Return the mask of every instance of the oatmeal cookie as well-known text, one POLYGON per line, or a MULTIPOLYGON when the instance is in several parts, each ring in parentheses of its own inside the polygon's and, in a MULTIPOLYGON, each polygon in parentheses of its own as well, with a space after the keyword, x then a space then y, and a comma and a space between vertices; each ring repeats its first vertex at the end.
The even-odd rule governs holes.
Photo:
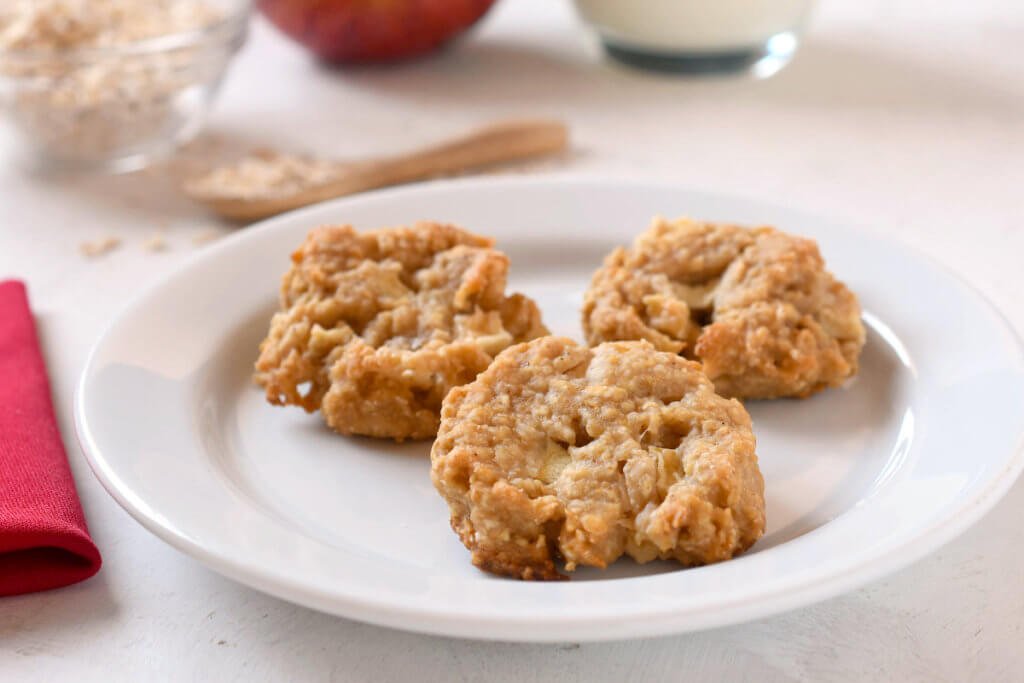
POLYGON ((444 402, 440 429, 431 454, 433 484, 450 506, 451 525, 472 554, 472 562, 485 571, 525 579, 560 579, 553 560, 562 559, 568 572, 583 564, 603 568, 625 553, 642 562, 657 558, 674 559, 688 566, 726 560, 750 547, 765 530, 764 482, 758 466, 750 418, 740 402, 720 397, 698 364, 671 353, 658 351, 647 341, 604 343, 591 349, 567 339, 549 336, 505 349, 475 381, 450 391, 444 402))
POLYGON ((505 347, 547 334, 535 302, 519 294, 505 295, 508 258, 492 248, 493 241, 448 225, 422 222, 411 227, 390 228, 359 233, 349 226, 326 226, 313 230, 292 257, 292 266, 283 279, 280 296, 281 310, 272 317, 268 337, 261 343, 255 376, 271 403, 299 405, 309 412, 320 409, 327 424, 341 433, 400 439, 433 437, 437 431, 442 399, 451 388, 473 380, 505 347))
POLYGON ((837 386, 858 371, 858 357, 866 339, 856 296, 826 270, 816 243, 769 227, 750 228, 682 219, 670 222, 660 218, 628 248, 614 249, 594 276, 584 301, 583 324, 588 342, 593 345, 606 341, 645 339, 659 349, 700 361, 720 394, 740 398, 806 397, 829 386, 837 386))

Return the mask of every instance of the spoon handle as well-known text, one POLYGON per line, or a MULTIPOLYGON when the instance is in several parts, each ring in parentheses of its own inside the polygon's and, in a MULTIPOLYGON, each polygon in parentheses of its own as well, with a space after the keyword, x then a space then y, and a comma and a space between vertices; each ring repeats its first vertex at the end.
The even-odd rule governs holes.
POLYGON ((284 196, 242 197, 185 189, 194 197, 223 217, 237 221, 253 221, 313 203, 358 192, 432 177, 496 163, 539 156, 557 151, 566 146, 568 137, 566 126, 559 121, 525 120, 493 124, 457 138, 417 151, 392 157, 339 163, 340 174, 337 179, 321 185, 315 185, 284 196))
POLYGON ((365 174, 365 179, 373 188, 407 182, 492 164, 550 154, 566 147, 568 136, 567 127, 562 122, 543 120, 524 120, 495 123, 461 136, 420 150, 392 157, 359 163, 360 175, 365 174))

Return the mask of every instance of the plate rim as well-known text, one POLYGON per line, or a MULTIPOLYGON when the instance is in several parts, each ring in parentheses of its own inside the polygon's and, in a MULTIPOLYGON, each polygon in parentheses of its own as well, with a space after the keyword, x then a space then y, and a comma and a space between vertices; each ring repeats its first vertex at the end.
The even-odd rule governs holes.
POLYGON ((898 546, 835 572, 820 581, 795 588, 770 588, 753 603, 737 599, 741 604, 702 606, 683 612, 668 610, 630 611, 630 630, 622 633, 583 623, 594 618, 611 618, 618 610, 592 615, 544 616, 546 626, 576 629, 571 638, 538 629, 536 619, 438 610, 426 606, 386 604, 339 591, 326 595, 296 580, 209 550, 169 525, 161 524, 119 476, 92 437, 85 414, 84 395, 91 370, 105 340, 140 304, 187 270, 212 259, 255 234, 277 230, 279 224, 290 224, 335 205, 398 194, 429 193, 444 189, 477 186, 525 186, 549 184, 610 185, 675 191, 735 202, 746 202, 821 219, 843 230, 863 232, 936 269, 970 293, 1006 330, 1019 363, 1024 367, 1024 340, 1012 322, 985 294, 949 266, 913 246, 874 229, 771 200, 652 179, 588 173, 559 173, 514 177, 483 177, 448 179, 376 190, 303 207, 250 225, 193 254, 130 298, 104 326, 90 347, 73 393, 73 424, 76 438, 91 470, 108 494, 149 532, 210 569, 251 588, 323 612, 408 631, 484 640, 513 640, 522 642, 607 641, 694 631, 748 621, 806 606, 864 585, 914 563, 961 535, 989 512, 1024 472, 1024 433, 1018 434, 1013 452, 1005 458, 1003 467, 980 489, 898 546))

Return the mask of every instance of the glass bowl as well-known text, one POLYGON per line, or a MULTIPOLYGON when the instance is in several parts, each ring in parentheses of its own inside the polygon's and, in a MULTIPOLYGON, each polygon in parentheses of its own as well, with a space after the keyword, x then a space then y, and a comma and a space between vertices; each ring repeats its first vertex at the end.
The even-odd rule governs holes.
POLYGON ((26 49, 0 50, 0 105, 30 165, 43 169, 102 170, 116 172, 135 170, 167 154, 199 133, 231 59, 245 41, 251 7, 249 0, 223 0, 209 2, 222 13, 216 21, 194 31, 173 33, 109 47, 88 47, 56 50, 26 49))

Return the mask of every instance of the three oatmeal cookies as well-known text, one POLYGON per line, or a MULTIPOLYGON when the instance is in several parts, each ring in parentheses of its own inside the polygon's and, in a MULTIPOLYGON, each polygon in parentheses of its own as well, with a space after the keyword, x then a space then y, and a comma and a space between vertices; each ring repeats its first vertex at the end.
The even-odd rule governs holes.
POLYGON ((857 298, 826 270, 815 242, 769 228, 659 219, 629 247, 613 250, 595 274, 583 305, 583 328, 590 347, 549 335, 534 301, 505 291, 509 259, 494 249, 492 240, 435 222, 359 233, 346 225, 314 229, 296 252, 281 285, 280 307, 261 346, 255 376, 270 402, 320 410, 327 424, 342 433, 401 439, 434 437, 430 478, 449 507, 451 524, 481 570, 522 579, 554 580, 584 564, 603 568, 623 554, 642 562, 672 558, 687 567, 726 560, 748 549, 765 532, 765 497, 749 415, 736 398, 805 397, 854 375, 865 339, 857 298))
POLYGON ((547 334, 535 302, 519 294, 505 295, 508 258, 493 248, 493 241, 446 224, 420 223, 410 227, 388 228, 359 233, 348 226, 326 226, 313 230, 292 257, 292 266, 281 281, 280 311, 273 315, 268 336, 261 344, 255 377, 271 403, 299 405, 311 413, 319 409, 328 425, 341 433, 405 439, 433 437, 437 432, 441 402, 451 388, 473 380, 505 347, 547 334))
POLYGON ((829 386, 837 386, 858 371, 858 358, 866 337, 855 295, 825 269, 816 242, 766 227, 751 229, 728 224, 656 219, 647 231, 638 236, 630 248, 619 248, 610 253, 594 276, 584 301, 583 325, 588 342, 593 345, 604 341, 645 339, 657 348, 699 360, 721 394, 739 398, 806 397, 829 386))

